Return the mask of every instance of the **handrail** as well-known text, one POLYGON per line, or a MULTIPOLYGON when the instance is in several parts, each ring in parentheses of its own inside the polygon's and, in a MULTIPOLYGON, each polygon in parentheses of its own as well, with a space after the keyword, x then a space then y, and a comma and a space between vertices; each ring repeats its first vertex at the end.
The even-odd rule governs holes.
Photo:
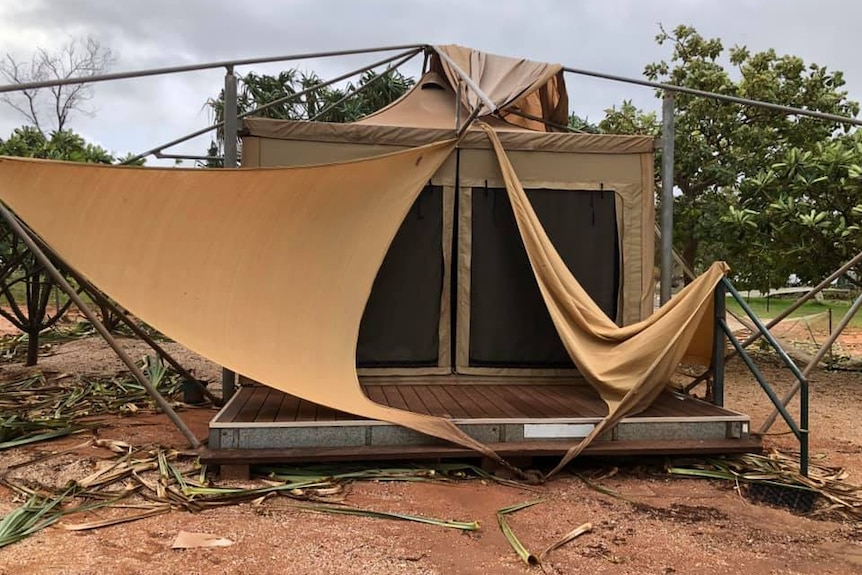
POLYGON ((781 360, 790 370, 798 382, 800 393, 800 411, 798 424, 788 411, 784 403, 765 379, 762 373, 746 350, 744 344, 737 339, 727 324, 725 317, 716 314, 716 321, 770 400, 799 442, 800 448, 800 474, 808 476, 809 452, 809 413, 809 389, 807 377, 803 373, 783 349, 771 333, 727 278, 723 277, 719 289, 727 291, 740 306, 756 327, 758 332, 776 352, 781 360))

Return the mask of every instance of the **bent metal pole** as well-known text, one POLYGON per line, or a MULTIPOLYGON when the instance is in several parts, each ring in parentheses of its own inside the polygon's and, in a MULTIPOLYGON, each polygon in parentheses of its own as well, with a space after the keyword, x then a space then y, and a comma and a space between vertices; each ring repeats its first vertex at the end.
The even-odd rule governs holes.
POLYGON ((52 278, 74 303, 126 366, 135 378, 146 390, 189 442, 193 448, 197 449, 202 445, 195 436, 165 399, 152 384, 135 363, 125 352, 92 310, 87 305, 20 223, 17 217, 0 201, 0 215, 8 224, 12 230, 23 242, 52 278))

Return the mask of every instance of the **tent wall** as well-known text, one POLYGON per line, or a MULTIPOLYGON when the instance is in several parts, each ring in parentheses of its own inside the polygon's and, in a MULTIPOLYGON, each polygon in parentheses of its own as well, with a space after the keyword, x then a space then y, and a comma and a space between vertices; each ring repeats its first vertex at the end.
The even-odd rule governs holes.
MULTIPOLYGON (((600 246, 589 249, 615 261, 606 266, 592 294, 619 325, 635 323, 651 314, 653 306, 654 211, 653 198, 653 139, 645 137, 512 131, 498 133, 525 189, 533 198, 546 193, 572 197, 571 206, 586 206, 600 197, 602 218, 612 214, 616 224, 602 227, 600 246), (618 288, 603 294, 609 282, 618 288)), ((392 367, 400 366, 403 374, 448 373, 454 363, 460 373, 536 374, 571 373, 559 349, 546 348, 533 360, 523 362, 523 367, 482 365, 470 361, 470 270, 473 198, 474 188, 502 189, 505 184, 485 133, 469 132, 461 142, 458 161, 454 153, 432 177, 430 184, 443 190, 441 249, 444 258, 444 287, 451 284, 450 270, 458 270, 456 300, 448 289, 441 289, 438 364, 410 367, 408 362, 390 362, 388 369, 379 364, 363 373, 393 374, 392 367), (445 261, 452 254, 453 220, 457 216, 457 262, 445 261), (450 308, 455 307, 456 346, 453 359, 450 308), (548 362, 539 361, 543 352, 548 362)), ((283 166, 327 163, 374 156, 450 137, 450 130, 350 124, 335 124, 248 119, 244 123, 242 166, 283 166)), ((572 225, 582 227, 596 215, 591 210, 589 219, 573 221, 572 225)), ((575 255, 574 243, 561 249, 575 255)), ((568 237, 577 243, 577 232, 568 237)), ((576 266, 568 265, 577 276, 576 266)))
MULTIPOLYGON (((571 370, 574 366, 557 333, 537 286, 505 188, 475 187, 463 190, 459 213, 461 228, 470 232, 460 234, 458 301, 458 372, 463 373, 495 374, 516 369, 528 374, 537 368, 571 370)), ((555 247, 574 276, 611 319, 617 318, 619 278, 619 250, 615 211, 615 194, 611 191, 598 191, 535 189, 526 191, 531 203, 555 247)))

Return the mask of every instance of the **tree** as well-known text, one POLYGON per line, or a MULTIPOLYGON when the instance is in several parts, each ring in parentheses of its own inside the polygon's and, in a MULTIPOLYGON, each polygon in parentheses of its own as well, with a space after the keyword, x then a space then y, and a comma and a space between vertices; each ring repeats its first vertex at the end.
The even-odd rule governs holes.
MULTIPOLYGON (((830 141, 834 133, 847 133, 849 126, 807 117, 795 117, 753 106, 744 106, 678 93, 674 96, 675 116, 675 165, 674 182, 676 186, 674 240, 685 261, 696 270, 711 259, 727 259, 734 269, 764 267, 764 260, 741 261, 749 252, 732 243, 739 234, 724 233, 731 207, 744 204, 751 187, 740 184, 783 160, 790 149, 795 148, 802 152, 817 150, 818 145, 830 141)), ((669 33, 662 28, 655 40, 661 45, 670 44, 673 49, 669 62, 663 61, 646 66, 645 75, 650 80, 735 96, 853 117, 860 111, 858 104, 847 99, 842 74, 814 64, 806 65, 798 56, 778 56, 774 50, 753 53, 743 46, 736 46, 726 52, 720 39, 705 39, 693 27, 679 26, 669 33)), ((637 131, 645 114, 625 106, 611 114, 599 125, 608 131, 637 131)), ((773 252, 772 257, 780 258, 783 254, 773 252)))
MULTIPOLYGON (((297 98, 292 98, 265 109, 255 115, 259 117, 289 120, 314 120, 328 122, 352 122, 384 107, 400 97, 416 82, 393 68, 380 73, 370 70, 363 73, 355 84, 350 82, 343 88, 323 87, 297 98), (362 90, 357 95, 345 98, 353 90, 362 90)), ((321 78, 315 73, 291 69, 275 75, 258 74, 251 72, 239 78, 237 102, 238 113, 243 114, 268 103, 297 94, 322 82, 321 78)), ((224 121, 224 94, 223 89, 217 98, 208 100, 207 104, 212 111, 216 122, 224 121)), ((217 136, 218 143, 212 142, 208 151, 209 156, 219 154, 223 131, 218 131, 217 136)), ((207 165, 218 163, 211 161, 207 165)))
POLYGON ((655 112, 644 112, 636 108, 630 100, 624 100, 619 109, 613 107, 605 110, 605 118, 599 123, 598 127, 601 133, 614 134, 621 134, 644 135, 656 137, 660 136, 661 130, 661 125, 655 112))
MULTIPOLYGON (((816 282, 829 274, 862 250, 862 134, 856 132, 851 135, 843 135, 818 143, 810 151, 795 147, 786 151, 780 160, 757 174, 740 182, 737 193, 730 196, 727 209, 721 219, 724 229, 724 241, 737 264, 737 275, 746 283, 760 288, 781 285, 793 274, 804 282, 816 282)), ((855 268, 855 283, 861 286, 862 268, 862 264, 855 268)))
MULTIPOLYGON (((38 359, 39 335, 43 330, 53 327, 71 305, 71 300, 60 297, 59 290, 45 269, 7 225, 1 225, 0 230, 0 297, 7 305, 0 307, 0 315, 28 335, 27 365, 35 365, 38 359), (53 301, 54 307, 49 309, 53 301)), ((116 159, 103 148, 87 143, 78 135, 70 131, 55 132, 48 137, 35 127, 26 126, 15 130, 7 140, 0 139, 0 155, 110 164, 116 159)))
MULTIPOLYGON (((18 84, 79 77, 92 77, 103 73, 114 63, 114 56, 111 50, 104 47, 92 37, 72 39, 55 52, 40 47, 28 62, 21 62, 9 53, 0 64, 0 77, 11 83, 18 84)), ((28 122, 45 135, 54 130, 63 133, 73 112, 92 114, 86 103, 92 98, 92 86, 88 84, 74 84, 70 85, 28 89, 2 95, 0 99, 24 116, 28 122)))
POLYGON ((590 122, 588 118, 583 118, 573 112, 569 114, 568 123, 568 127, 576 131, 585 133, 596 134, 602 133, 599 126, 590 122))

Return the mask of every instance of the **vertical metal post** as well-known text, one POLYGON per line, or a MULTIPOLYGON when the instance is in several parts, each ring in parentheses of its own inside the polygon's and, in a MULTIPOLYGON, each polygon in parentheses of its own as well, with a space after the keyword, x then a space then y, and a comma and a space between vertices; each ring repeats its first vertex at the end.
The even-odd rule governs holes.
POLYGON ((715 287, 714 296, 714 336, 712 358, 712 369, 713 373, 712 384, 712 395, 713 403, 718 406, 723 407, 724 402, 725 348, 725 335, 721 325, 726 316, 726 295, 723 282, 719 282, 715 287))
MULTIPOLYGON (((226 67, 224 91, 224 131, 223 135, 224 151, 223 168, 236 168, 238 164, 237 159, 237 126, 238 122, 237 115, 237 82, 233 66, 226 67)), ((236 384, 236 374, 230 369, 222 368, 222 398, 225 403, 234 395, 236 384)))
POLYGON ((673 270, 673 203, 674 145, 674 98, 673 93, 665 91, 663 99, 662 116, 662 170, 661 179, 662 183, 661 200, 661 250, 660 303, 663 305, 671 299, 671 290, 673 270))

